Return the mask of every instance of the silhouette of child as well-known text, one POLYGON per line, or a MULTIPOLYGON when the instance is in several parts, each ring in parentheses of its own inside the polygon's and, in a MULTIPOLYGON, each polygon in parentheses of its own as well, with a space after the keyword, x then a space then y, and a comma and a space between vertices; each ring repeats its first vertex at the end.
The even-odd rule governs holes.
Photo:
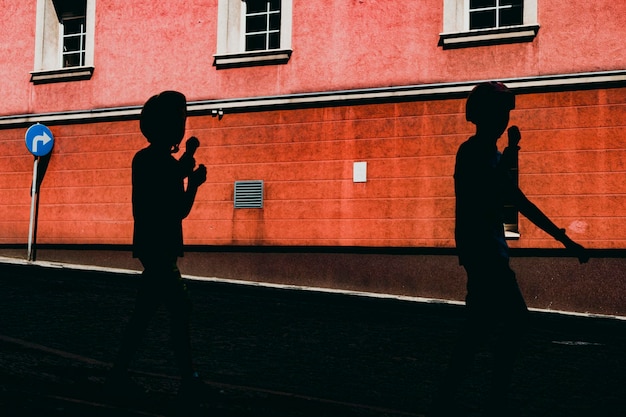
POLYGON ((513 366, 525 332, 528 310, 517 283, 514 271, 509 267, 509 249, 504 235, 503 217, 504 201, 511 201, 524 216, 561 243, 582 263, 587 261, 588 257, 583 247, 574 242, 525 196, 510 176, 513 154, 517 151, 521 136, 516 125, 508 129, 509 145, 501 155, 495 144, 508 127, 510 111, 515 108, 515 96, 503 83, 487 82, 476 85, 466 101, 466 119, 476 125, 476 134, 461 145, 457 153, 455 170, 456 218, 455 238, 460 263, 467 272, 467 287, 466 306, 467 322, 452 355, 446 376, 434 403, 432 416, 457 416, 459 411, 455 398, 460 384, 470 368, 480 343, 490 335, 497 336, 493 351, 493 362, 491 396, 486 408, 487 415, 510 416, 507 404, 513 366))
POLYGON ((182 378, 181 391, 188 391, 200 381, 193 367, 190 344, 189 325, 191 307, 186 288, 177 265, 177 258, 183 255, 182 221, 190 212, 199 186, 206 181, 206 168, 202 165, 195 169, 193 153, 200 143, 193 137, 188 140, 186 153, 178 161, 172 156, 178 149, 185 132, 186 116, 186 99, 183 94, 173 91, 166 91, 150 98, 143 107, 140 118, 140 128, 150 145, 136 153, 132 163, 132 202, 134 222, 133 256, 139 259, 144 267, 134 311, 123 337, 121 347, 107 382, 119 390, 131 393, 133 384, 127 374, 127 370, 144 332, 159 306, 164 305, 171 314, 171 340, 182 378), (186 177, 188 182, 185 190, 184 181, 186 177))

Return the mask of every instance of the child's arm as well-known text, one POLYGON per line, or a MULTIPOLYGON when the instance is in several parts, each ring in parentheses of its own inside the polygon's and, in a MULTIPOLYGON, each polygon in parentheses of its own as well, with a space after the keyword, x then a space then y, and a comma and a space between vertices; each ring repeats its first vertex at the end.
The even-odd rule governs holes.
POLYGON ((515 205, 524 216, 555 239, 563 244, 573 255, 579 259, 580 263, 584 263, 589 260, 589 256, 584 247, 574 241, 566 235, 565 229, 560 228, 556 225, 534 204, 524 195, 518 187, 514 194, 515 205))
MULTIPOLYGON (((537 226, 561 243, 577 257, 581 263, 587 262, 589 257, 584 248, 580 245, 569 238, 566 234, 565 229, 561 229, 556 225, 534 204, 533 204, 517 186, 511 184, 512 192, 511 192, 514 203, 521 213, 537 226)), ((512 126, 508 131, 508 137, 509 141, 508 148, 510 152, 514 152, 519 149, 519 143, 521 139, 521 135, 518 126, 512 126)))
POLYGON ((517 167, 517 154, 520 148, 519 146, 519 142, 521 139, 521 135, 518 126, 511 126, 508 130, 508 146, 504 150, 500 159, 498 166, 499 170, 508 170, 514 167, 517 167))
MULTIPOLYGON (((583 246, 570 239, 566 234, 565 229, 561 229, 548 218, 536 205, 531 202, 519 188, 511 182, 510 186, 511 190, 511 197, 515 205, 521 213, 533 223, 561 243, 577 257, 581 263, 588 262, 589 256, 583 246)), ((517 127, 513 126, 508 130, 509 138, 509 148, 515 149, 519 149, 519 143, 521 136, 517 127)))
POLYGON ((191 136, 186 142, 185 146, 186 148, 184 153, 179 160, 179 164, 182 178, 188 177, 192 172, 195 167, 195 162, 194 155, 196 151, 200 144, 198 139, 194 136, 191 136))
POLYGON ((198 188, 206 181, 206 177, 207 171, 205 166, 201 164, 198 168, 191 173, 188 178, 187 188, 184 194, 184 197, 182 203, 182 207, 181 218, 186 218, 190 212, 195 200, 198 188))

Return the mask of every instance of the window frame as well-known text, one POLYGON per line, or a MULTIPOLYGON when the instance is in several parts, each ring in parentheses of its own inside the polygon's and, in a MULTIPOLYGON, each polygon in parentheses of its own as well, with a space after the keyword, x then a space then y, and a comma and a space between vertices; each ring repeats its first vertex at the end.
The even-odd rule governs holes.
POLYGON ((34 69, 31 73, 31 83, 38 84, 73 81, 90 79, 94 71, 94 44, 96 0, 86 0, 84 36, 84 52, 84 59, 81 65, 64 67, 63 56, 64 38, 62 17, 57 14, 57 7, 62 0, 37 0, 37 9, 35 43, 34 69))
POLYGON ((469 29, 469 17, 470 13, 469 4, 470 0, 443 0, 444 12, 443 31, 440 35, 439 44, 443 49, 448 49, 523 42, 532 42, 537 35, 540 27, 537 22, 537 0, 523 0, 522 6, 523 10, 523 20, 522 25, 506 26, 482 29, 469 29))
POLYGON ((265 2, 267 9, 261 12, 248 13, 248 9, 247 7, 248 1, 243 1, 241 9, 242 16, 241 19, 243 23, 243 30, 241 30, 241 42, 240 47, 243 52, 266 51, 280 49, 280 38, 279 40, 279 48, 270 48, 270 34, 275 33, 281 34, 281 28, 277 29, 271 29, 270 24, 270 19, 271 15, 282 15, 282 4, 278 11, 272 10, 269 9, 270 0, 262 0, 265 2), (247 37, 250 35, 259 35, 261 34, 265 35, 265 47, 262 49, 247 49, 247 37), (248 17, 261 17, 261 16, 265 17, 265 25, 264 30, 254 31, 248 32, 247 25, 248 21, 248 17))
POLYGON ((292 0, 281 0, 280 48, 254 51, 245 51, 245 4, 245 0, 218 0, 217 36, 217 49, 214 55, 214 65, 217 70, 221 69, 268 65, 278 65, 288 63, 292 54, 291 44, 292 22, 292 0))

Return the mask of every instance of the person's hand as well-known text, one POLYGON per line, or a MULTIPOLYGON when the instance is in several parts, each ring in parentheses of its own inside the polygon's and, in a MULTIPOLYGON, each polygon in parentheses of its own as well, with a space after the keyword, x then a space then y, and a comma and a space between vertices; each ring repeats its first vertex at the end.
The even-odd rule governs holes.
POLYGON ((197 188, 205 182, 207 178, 207 170, 204 164, 200 164, 197 169, 194 170, 189 176, 189 185, 197 188))
POLYGON ((195 167, 196 163, 194 157, 185 153, 179 160, 179 165, 181 173, 183 178, 189 176, 193 171, 195 167))
POLYGON ((562 242, 566 248, 573 256, 577 258, 581 264, 588 262, 590 256, 587 250, 581 245, 575 242, 565 235, 565 230, 562 229, 564 238, 563 236, 562 242))
POLYGON ((184 153, 179 160, 181 171, 184 177, 190 175, 195 167, 196 163, 195 160, 194 155, 200 144, 198 139, 194 135, 186 141, 186 148, 184 153))
POLYGON ((189 155, 193 156, 195 152, 200 145, 200 143, 197 137, 193 136, 186 141, 186 150, 185 152, 191 154, 189 155))
POLYGON ((508 136, 508 146, 514 148, 515 148, 519 147, 519 143, 521 139, 521 134, 519 129, 517 126, 513 125, 507 130, 508 136))
POLYGON ((567 248, 574 256, 578 258, 578 259, 581 264, 584 263, 588 262, 590 258, 588 251, 581 245, 577 243, 573 242, 572 243, 572 244, 567 246, 567 248))

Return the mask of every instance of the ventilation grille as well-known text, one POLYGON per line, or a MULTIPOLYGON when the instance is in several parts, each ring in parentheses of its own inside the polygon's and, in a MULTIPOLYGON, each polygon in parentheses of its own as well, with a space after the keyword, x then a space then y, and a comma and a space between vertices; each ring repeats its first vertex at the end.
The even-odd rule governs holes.
POLYGON ((264 184, 262 180, 255 180, 253 181, 236 181, 234 191, 234 208, 263 208, 263 190, 264 184))

